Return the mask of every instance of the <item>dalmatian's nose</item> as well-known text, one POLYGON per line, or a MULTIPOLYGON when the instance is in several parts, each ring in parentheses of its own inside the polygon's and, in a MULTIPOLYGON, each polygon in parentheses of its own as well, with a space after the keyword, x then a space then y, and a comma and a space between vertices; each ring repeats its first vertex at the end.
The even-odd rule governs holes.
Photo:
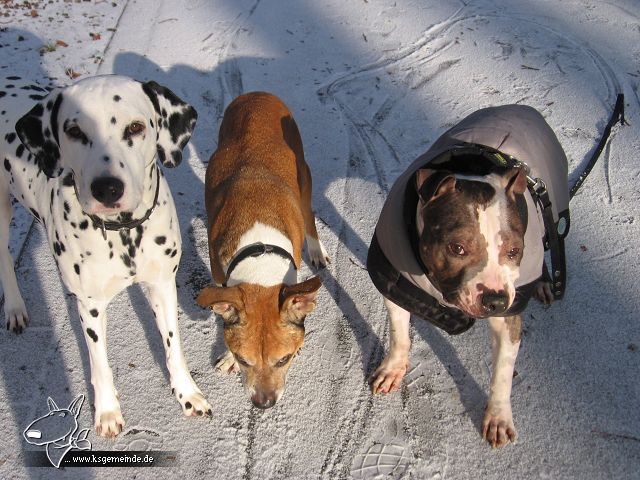
POLYGON ((101 203, 108 207, 113 207, 116 201, 122 197, 124 190, 124 185, 122 181, 115 177, 99 177, 91 183, 91 190, 93 197, 101 203))

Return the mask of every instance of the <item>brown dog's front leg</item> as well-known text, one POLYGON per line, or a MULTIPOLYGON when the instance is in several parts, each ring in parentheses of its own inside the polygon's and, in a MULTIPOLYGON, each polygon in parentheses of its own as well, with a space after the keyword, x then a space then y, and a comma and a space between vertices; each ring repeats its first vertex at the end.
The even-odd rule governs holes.
POLYGON ((514 367, 520 344, 521 332, 521 315, 506 317, 493 317, 489 318, 492 340, 493 365, 489 399, 482 426, 482 435, 494 448, 506 445, 510 441, 515 444, 516 436, 516 431, 514 427, 510 400, 514 367))

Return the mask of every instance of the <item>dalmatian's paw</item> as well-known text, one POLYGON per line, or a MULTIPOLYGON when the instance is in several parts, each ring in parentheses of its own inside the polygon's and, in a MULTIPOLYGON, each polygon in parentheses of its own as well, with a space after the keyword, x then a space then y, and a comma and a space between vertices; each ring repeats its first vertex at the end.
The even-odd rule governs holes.
POLYGON ((10 303, 14 304, 12 306, 8 301, 5 305, 5 312, 6 328, 11 331, 17 334, 21 334, 29 323, 29 320, 23 300, 20 298, 18 302, 14 301, 10 303))
POLYGON ((100 411, 97 407, 95 414, 95 429, 97 434, 103 437, 112 438, 116 437, 122 430, 125 424, 125 422, 123 418, 119 406, 117 409, 109 411, 100 411))
POLYGON ((222 374, 229 374, 239 372, 239 366, 230 350, 227 350, 223 355, 218 358, 215 364, 214 369, 217 373, 222 374))
POLYGON ((516 439, 516 432, 513 421, 511 407, 510 405, 498 404, 491 404, 491 401, 486 409, 484 419, 482 425, 482 435, 485 440, 491 444, 492 448, 500 448, 506 445, 508 442, 515 443, 516 439))
POLYGON ((330 259, 321 241, 312 237, 307 235, 306 237, 307 249, 309 257, 313 266, 318 269, 326 267, 327 263, 330 263, 330 259))
POLYGON ((179 400, 183 409, 183 413, 187 416, 203 416, 212 417, 212 410, 210 405, 201 393, 198 391, 187 395, 183 394, 179 400))

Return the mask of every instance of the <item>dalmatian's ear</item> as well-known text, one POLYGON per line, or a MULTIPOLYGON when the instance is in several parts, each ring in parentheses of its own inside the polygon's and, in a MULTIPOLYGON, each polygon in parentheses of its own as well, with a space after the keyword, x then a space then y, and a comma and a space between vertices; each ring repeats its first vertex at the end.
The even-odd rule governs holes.
POLYGON ((63 169, 60 160, 60 155, 58 133, 58 112, 63 100, 63 96, 61 90, 54 90, 38 103, 27 113, 16 122, 15 129, 21 141, 34 156, 39 168, 50 178, 59 176, 63 169))
POLYGON ((190 139, 197 120, 197 113, 194 108, 177 97, 171 90, 158 84, 153 81, 142 84, 142 88, 153 104, 156 113, 155 124, 157 135, 157 156, 165 167, 176 167, 182 160, 182 150, 190 139))

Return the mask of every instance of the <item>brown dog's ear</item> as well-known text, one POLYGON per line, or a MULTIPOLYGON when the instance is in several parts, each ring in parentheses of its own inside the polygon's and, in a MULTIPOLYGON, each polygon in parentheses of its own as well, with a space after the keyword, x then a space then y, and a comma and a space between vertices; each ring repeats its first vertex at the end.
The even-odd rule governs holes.
POLYGON ((289 286, 283 285, 280 292, 280 311, 287 314, 288 320, 299 325, 302 325, 306 316, 315 308, 316 304, 317 293, 321 285, 321 280, 317 275, 303 282, 289 286))
POLYGON ((230 321, 237 317, 238 311, 242 309, 244 305, 239 290, 235 287, 230 287, 226 288, 209 286, 204 288, 199 294, 196 301, 203 308, 211 307, 213 311, 221 316, 225 322, 230 321))
POLYGON ((455 177, 452 173, 447 171, 427 169, 419 169, 415 174, 416 188, 418 194, 423 203, 427 203, 455 189, 456 181, 455 177))
POLYGON ((513 196, 517 194, 522 194, 526 190, 527 186, 527 175, 524 166, 520 166, 510 171, 502 178, 506 182, 505 190, 508 196, 513 196))

